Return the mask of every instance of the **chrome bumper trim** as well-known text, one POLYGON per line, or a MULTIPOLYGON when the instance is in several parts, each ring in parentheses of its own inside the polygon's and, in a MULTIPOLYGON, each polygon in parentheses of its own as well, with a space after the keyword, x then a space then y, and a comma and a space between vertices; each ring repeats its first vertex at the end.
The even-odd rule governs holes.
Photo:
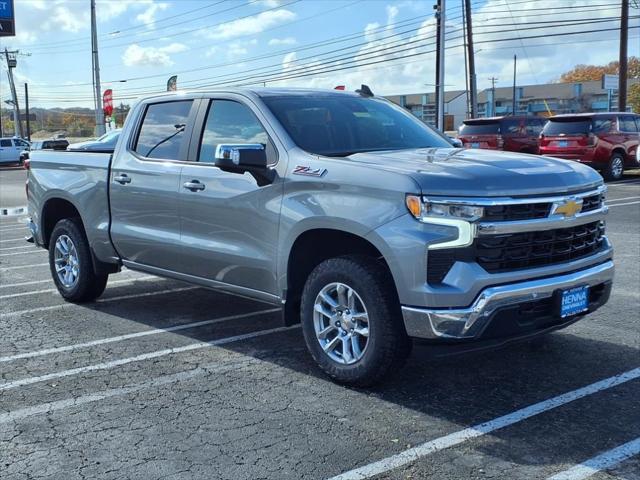
POLYGON ((402 311, 405 326, 408 336, 431 339, 466 339, 478 337, 482 333, 489 322, 491 315, 499 308, 550 297, 559 289, 565 289, 580 285, 596 286, 613 279, 614 273, 614 262, 610 260, 599 265, 568 274, 560 275, 552 277, 493 287, 483 290, 470 307, 461 309, 436 309, 418 308, 403 306, 402 311))
POLYGON ((571 217, 566 217, 562 215, 552 215, 546 218, 530 220, 484 223, 478 223, 476 232, 478 236, 507 234, 568 228, 589 223, 603 219, 608 213, 608 207, 604 205, 601 208, 583 213, 579 213, 571 217))

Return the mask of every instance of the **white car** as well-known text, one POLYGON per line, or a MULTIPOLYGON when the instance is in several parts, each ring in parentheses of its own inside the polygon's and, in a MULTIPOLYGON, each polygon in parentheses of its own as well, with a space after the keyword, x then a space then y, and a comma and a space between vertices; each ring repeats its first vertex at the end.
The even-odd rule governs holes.
POLYGON ((29 150, 30 145, 27 141, 17 138, 0 138, 0 164, 8 164, 21 163, 24 158, 23 153, 25 150, 29 150))

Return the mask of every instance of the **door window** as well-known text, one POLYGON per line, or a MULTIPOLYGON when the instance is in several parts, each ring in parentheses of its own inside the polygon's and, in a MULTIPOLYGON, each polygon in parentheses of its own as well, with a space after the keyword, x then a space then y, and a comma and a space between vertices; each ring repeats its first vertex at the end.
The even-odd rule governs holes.
POLYGON ((638 131, 636 124, 632 116, 621 116, 619 119, 619 128, 621 132, 632 132, 634 133, 638 131))
POLYGON ((186 139, 184 133, 192 104, 192 100, 151 104, 147 107, 134 150, 143 157, 157 159, 182 160, 181 153, 186 139))
POLYGON ((268 156, 270 152, 268 135, 257 118, 247 106, 235 101, 225 100, 213 100, 210 105, 202 138, 199 156, 199 162, 213 162, 216 148, 220 144, 261 144, 266 147, 268 156))
POLYGON ((0 140, 0 147, 11 147, 12 145, 12 144, 11 140, 0 140))

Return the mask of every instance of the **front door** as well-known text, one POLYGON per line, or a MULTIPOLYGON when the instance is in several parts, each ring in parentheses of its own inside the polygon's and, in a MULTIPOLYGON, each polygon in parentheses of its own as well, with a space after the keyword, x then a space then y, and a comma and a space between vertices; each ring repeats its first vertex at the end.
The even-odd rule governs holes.
POLYGON ((211 100, 202 119, 202 126, 199 139, 194 133, 192 142, 198 142, 196 151, 192 150, 196 161, 185 163, 181 176, 180 202, 183 272, 209 280, 261 292, 278 295, 275 278, 278 225, 282 193, 282 183, 278 175, 272 183, 261 186, 250 173, 234 173, 224 172, 214 165, 214 152, 218 144, 262 143, 266 146, 269 163, 274 165, 278 162, 277 151, 263 123, 258 119, 259 111, 252 108, 240 98, 230 97, 211 100))
POLYGON ((111 235, 118 252, 124 260, 148 266, 171 270, 180 270, 180 229, 179 208, 180 174, 188 149, 189 138, 195 111, 194 99, 145 104, 135 137, 129 145, 121 145, 116 153, 110 179, 110 197, 112 218, 111 235))

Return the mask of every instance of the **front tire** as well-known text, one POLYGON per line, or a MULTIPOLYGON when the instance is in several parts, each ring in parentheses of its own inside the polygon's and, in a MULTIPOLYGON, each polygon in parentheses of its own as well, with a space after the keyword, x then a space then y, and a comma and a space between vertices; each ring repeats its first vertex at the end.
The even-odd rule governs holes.
POLYGON ((85 233, 78 219, 63 219, 58 222, 54 228, 49 243, 49 261, 51 273, 55 284, 59 292, 64 299, 71 302, 79 303, 91 301, 97 298, 102 294, 106 287, 108 275, 97 275, 94 270, 90 248, 85 233))
POLYGON ((411 341, 407 336, 401 321, 400 308, 389 272, 376 260, 361 256, 346 256, 326 260, 316 267, 307 279, 302 295, 301 310, 302 326, 306 344, 311 354, 322 370, 339 383, 363 387, 376 384, 392 371, 397 371, 411 351, 411 341))
POLYGON ((622 178, 624 171, 624 158, 623 154, 615 152, 612 156, 603 173, 606 180, 612 181, 615 180, 619 180, 622 178))

